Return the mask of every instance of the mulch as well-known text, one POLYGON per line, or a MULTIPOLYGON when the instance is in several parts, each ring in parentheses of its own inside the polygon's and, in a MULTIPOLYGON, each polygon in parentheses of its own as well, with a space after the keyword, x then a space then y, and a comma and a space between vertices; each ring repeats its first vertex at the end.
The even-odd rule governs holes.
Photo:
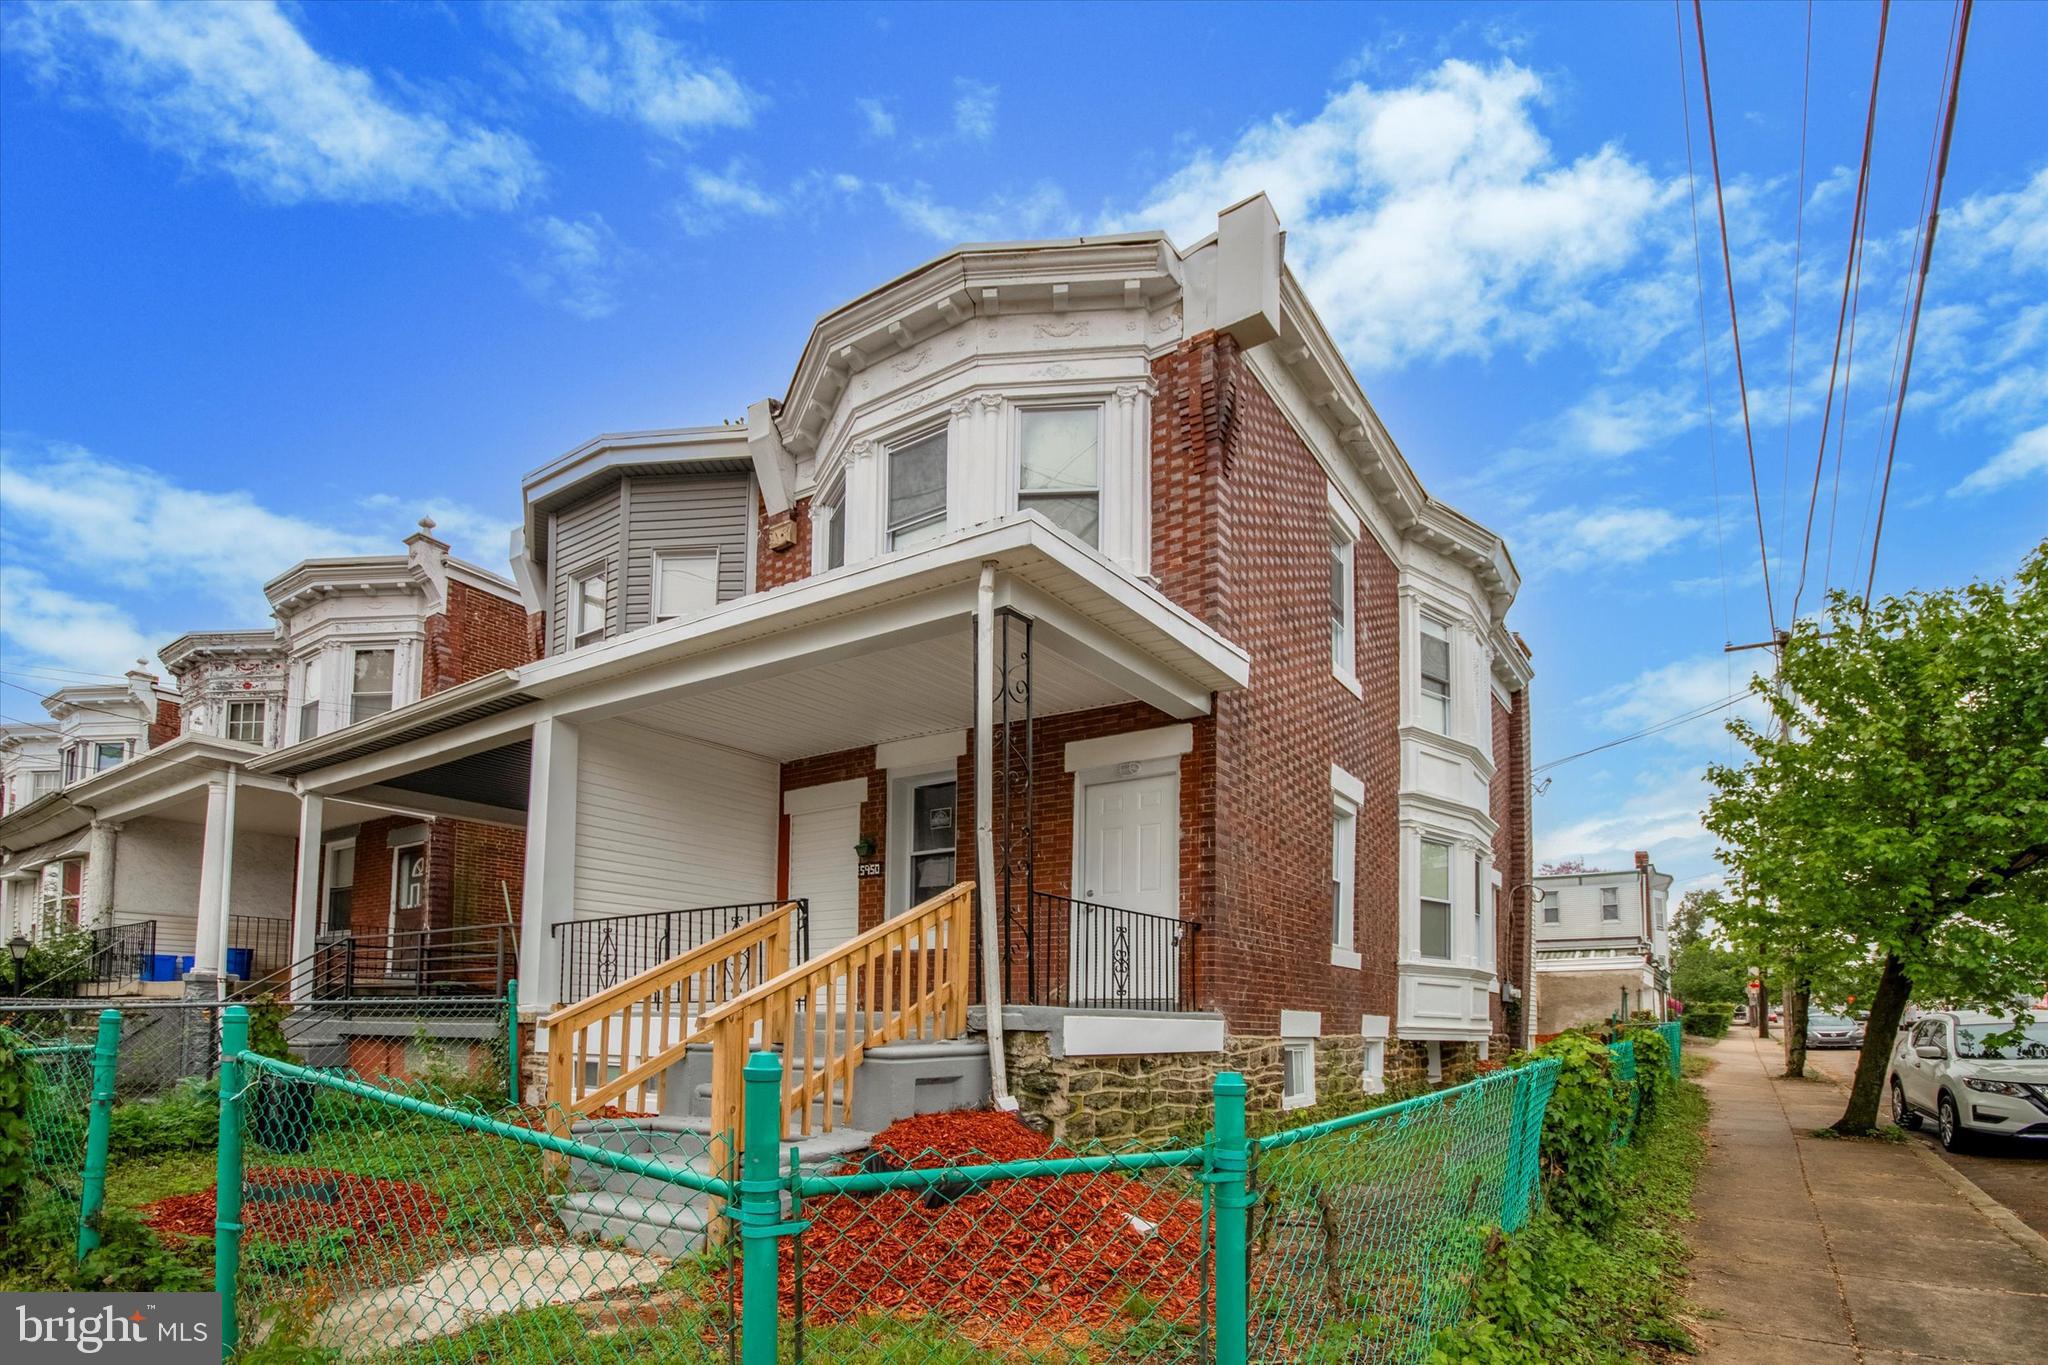
MULTIPOLYGON (((338 1230, 349 1240, 375 1240, 392 1246, 438 1232, 447 1214, 443 1202, 422 1186, 408 1181, 367 1177, 319 1168, 294 1168, 252 1172, 248 1176, 241 1215, 250 1237, 284 1245, 338 1230)), ((159 1200, 139 1210, 146 1224, 158 1233, 205 1238, 215 1235, 216 1190, 208 1190, 159 1200)))
MULTIPOLYGON (((843 1322, 873 1313, 908 1320, 943 1317, 950 1332, 976 1344, 1036 1349, 1085 1343, 1092 1332, 1145 1322, 1193 1328, 1202 1319, 1202 1206, 1198 1197, 1170 1191, 1145 1179, 1107 1173, 994 1182, 944 1182, 932 1189, 806 1199, 801 1214, 811 1225, 801 1236, 804 1316, 812 1323, 843 1322)), ((1072 1155, 1008 1114, 956 1111, 901 1120, 876 1136, 869 1155, 843 1171, 941 1167, 1072 1155)), ((796 1258, 785 1259, 781 1287, 785 1307, 794 1306, 796 1258)))

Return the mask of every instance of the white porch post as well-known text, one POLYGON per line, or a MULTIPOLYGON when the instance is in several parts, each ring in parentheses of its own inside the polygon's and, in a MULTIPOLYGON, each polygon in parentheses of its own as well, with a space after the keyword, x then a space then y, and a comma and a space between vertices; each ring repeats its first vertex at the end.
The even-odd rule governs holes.
POLYGON ((575 724, 550 716, 539 719, 533 727, 520 934, 519 973, 521 1004, 545 1011, 557 1004, 556 948, 549 925, 574 917, 579 731, 575 724))
POLYGON ((223 964, 223 926, 224 858, 229 852, 226 836, 229 796, 225 777, 209 778, 206 790, 206 807, 197 903, 195 910, 195 937, 193 977, 218 977, 223 964))
POLYGON ((84 890, 85 903, 82 908, 81 924, 92 929, 111 927, 116 850, 116 826, 96 820, 91 824, 88 842, 87 880, 84 890))
POLYGON ((994 564, 986 561, 981 567, 976 604, 975 658, 975 796, 977 895, 982 956, 984 1005, 989 1043, 992 1098, 1000 1110, 1018 1107, 1008 1091, 1003 1023, 1003 967, 994 896, 995 882, 992 817, 993 699, 995 685, 994 564))
MULTIPOLYGON (((322 914, 320 890, 324 854, 323 839, 324 797, 316 793, 302 793, 293 912, 291 960, 294 964, 303 962, 313 954, 322 914)), ((288 984, 292 994, 298 994, 295 981, 288 984)))
MULTIPOLYGON (((219 916, 220 974, 225 979, 225 953, 231 945, 231 920, 233 913, 233 892, 235 845, 235 830, 238 790, 238 769, 231 767, 226 770, 224 808, 222 814, 222 849, 220 873, 219 916)), ((213 813, 209 802, 209 819, 213 813)))

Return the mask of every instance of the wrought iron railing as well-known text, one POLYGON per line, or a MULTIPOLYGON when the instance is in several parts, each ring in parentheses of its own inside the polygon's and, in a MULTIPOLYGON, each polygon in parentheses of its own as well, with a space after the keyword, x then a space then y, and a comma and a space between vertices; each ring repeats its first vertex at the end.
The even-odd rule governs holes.
POLYGON ((94 945, 87 982, 100 985, 118 985, 138 982, 145 979, 149 963, 156 951, 157 923, 154 919, 133 923, 100 928, 92 930, 94 945))
MULTIPOLYGON (((788 899, 571 920, 549 926, 558 950, 559 980, 557 999, 565 1003, 577 1002, 692 950, 729 931, 790 903, 788 899)), ((809 958, 808 900, 794 897, 797 908, 795 950, 798 962, 809 958)))
POLYGON ((1032 1003, 1078 1007, 1150 1010, 1191 1010, 1201 1008, 1197 950, 1199 925, 1182 919, 1039 892, 1032 896, 1029 939, 1033 970, 1022 977, 1013 965, 1010 989, 1032 1003))
POLYGON ((489 924, 366 936, 344 935, 320 942, 311 955, 267 973, 257 973, 236 994, 247 999, 273 994, 300 1000, 408 996, 501 995, 518 970, 517 931, 509 924, 489 924))
MULTIPOLYGON (((251 915, 230 915, 228 945, 230 950, 247 950, 251 957, 243 976, 247 979, 260 978, 289 964, 292 926, 289 919, 251 915)), ((230 971, 237 964, 229 962, 230 971)))

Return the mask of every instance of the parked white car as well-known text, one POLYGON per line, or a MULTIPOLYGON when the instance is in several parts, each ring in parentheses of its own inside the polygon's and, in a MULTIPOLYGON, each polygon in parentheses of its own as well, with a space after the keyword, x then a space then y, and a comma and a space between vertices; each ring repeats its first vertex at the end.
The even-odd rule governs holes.
POLYGON ((1995 1016, 1938 1010, 1921 1016, 1900 1038, 1893 1055, 1890 1097, 1893 1120, 1907 1128, 1918 1128, 1924 1116, 1934 1118, 1942 1147, 1953 1152, 1965 1148, 1975 1134, 1994 1133, 2048 1142, 2048 1015, 2034 1014, 2018 1042, 1993 1045, 1985 1040, 2005 1033, 2011 1025, 1995 1016))

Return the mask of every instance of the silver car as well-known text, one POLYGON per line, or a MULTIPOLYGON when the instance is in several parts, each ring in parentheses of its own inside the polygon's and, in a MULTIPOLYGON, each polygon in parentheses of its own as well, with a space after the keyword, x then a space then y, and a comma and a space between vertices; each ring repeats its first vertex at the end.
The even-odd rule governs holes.
POLYGON ((2036 1014, 2023 1024, 2017 1041, 2003 1041, 2010 1024, 1993 1016, 1939 1010, 1922 1016, 1909 1030, 1902 1033, 1893 1054, 1890 1094, 1893 1119, 1903 1127, 1918 1128, 1923 1115, 1933 1115, 1942 1147, 1952 1151, 1962 1149, 1978 1133, 1998 1133, 2025 1139, 2048 1140, 2048 1016, 2036 1014))
POLYGON ((1820 1012, 1810 1012, 1807 1024, 1807 1044, 1810 1049, 1835 1048, 1860 1048, 1865 1040, 1866 1027, 1863 1022, 1846 1016, 1820 1012))

